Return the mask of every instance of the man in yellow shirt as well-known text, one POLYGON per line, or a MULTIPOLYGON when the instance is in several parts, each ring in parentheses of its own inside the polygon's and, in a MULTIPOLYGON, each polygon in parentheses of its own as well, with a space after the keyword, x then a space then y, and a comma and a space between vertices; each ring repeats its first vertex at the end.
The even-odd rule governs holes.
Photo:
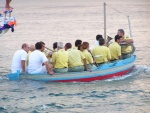
POLYGON ((75 47, 72 48, 79 50, 78 49, 78 47, 81 46, 82 40, 77 39, 75 42, 75 47))
MULTIPOLYGON (((124 59, 125 59, 131 56, 130 51, 131 53, 131 46, 127 45, 125 45, 121 47, 122 57, 124 59)), ((123 38, 122 42, 124 42, 128 44, 133 44, 133 39, 130 38, 125 36, 125 33, 123 29, 119 29, 117 34, 120 36, 122 36, 122 40, 123 38)))
POLYGON ((85 56, 87 63, 88 68, 91 69, 92 69, 93 65, 93 59, 91 53, 89 51, 89 43, 87 42, 83 42, 81 48, 80 49, 84 56, 85 56))
POLYGON ((88 69, 87 63, 85 58, 81 52, 82 51, 80 51, 76 49, 72 49, 72 47, 71 43, 66 43, 65 45, 65 49, 68 53, 68 67, 69 67, 68 71, 71 72, 78 72, 86 70, 92 71, 88 69), (82 62, 83 59, 83 64, 82 62))
POLYGON ((68 71, 68 52, 67 52, 62 48, 64 47, 62 42, 58 42, 57 45, 58 52, 54 52, 52 55, 52 62, 54 66, 54 72, 59 73, 69 72, 68 71))
POLYGON ((34 45, 30 45, 29 50, 27 56, 26 66, 28 66, 29 62, 29 57, 32 51, 33 52, 35 50, 35 46, 34 45))
POLYGON ((116 35, 115 38, 115 43, 114 41, 111 45, 110 43, 109 47, 111 55, 111 61, 114 61, 122 58, 121 55, 121 46, 119 45, 122 41, 122 36, 116 35))
POLYGON ((102 38, 100 38, 99 41, 99 46, 95 46, 92 51, 93 56, 94 56, 96 63, 100 65, 101 64, 109 61, 111 58, 110 49, 109 51, 108 47, 104 46, 105 42, 106 41, 102 38))

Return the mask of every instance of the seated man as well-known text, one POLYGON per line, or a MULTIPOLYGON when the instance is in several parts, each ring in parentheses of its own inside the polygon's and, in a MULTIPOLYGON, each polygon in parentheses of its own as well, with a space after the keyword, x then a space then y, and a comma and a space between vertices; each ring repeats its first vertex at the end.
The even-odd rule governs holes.
POLYGON ((28 66, 29 60, 29 56, 31 53, 32 52, 35 50, 35 46, 34 45, 30 45, 29 50, 27 56, 26 66, 28 66))
POLYGON ((102 38, 103 38, 103 36, 99 34, 96 36, 95 46, 98 46, 99 44, 99 39, 102 38))
POLYGON ((17 51, 18 52, 15 52, 13 56, 11 69, 12 73, 17 73, 15 72, 20 71, 21 73, 25 73, 26 72, 25 69, 25 63, 27 59, 27 54, 29 50, 29 48, 28 44, 24 43, 22 46, 22 49, 17 51))
POLYGON ((53 44, 53 51, 49 52, 47 55, 47 57, 50 61, 51 63, 51 58, 53 53, 56 52, 57 52, 58 48, 57 50, 57 42, 56 42, 54 43, 53 44))
POLYGON ((68 53, 62 48, 64 47, 62 42, 58 42, 57 45, 58 52, 54 52, 52 55, 52 62, 54 66, 54 72, 59 73, 69 72, 68 71, 68 53))
POLYGON ((53 66, 52 65, 48 63, 48 59, 46 58, 45 54, 41 52, 42 48, 42 44, 41 42, 37 42, 35 45, 35 50, 30 54, 29 58, 28 73, 33 74, 40 74, 38 73, 42 74, 46 74, 47 72, 52 75, 54 74, 53 70, 53 66))
POLYGON ((115 42, 113 42, 113 43, 109 45, 109 49, 111 54, 111 61, 115 61, 116 60, 121 59, 121 46, 119 45, 122 41, 122 36, 116 35, 115 38, 115 42))
POLYGON ((100 38, 99 41, 99 46, 95 46, 92 51, 92 53, 94 57, 97 64, 101 64, 109 61, 111 58, 110 50, 105 46, 104 47, 105 41, 103 38, 100 38))
POLYGON ((43 52, 47 57, 47 52, 45 50, 45 43, 43 41, 39 41, 42 43, 42 47, 41 52, 43 52))
POLYGON ((66 43, 65 45, 65 49, 68 53, 68 67, 69 67, 68 71, 71 72, 78 72, 86 70, 92 71, 88 69, 86 60, 82 53, 78 50, 76 49, 71 49, 72 47, 71 43, 66 43), (82 62, 83 59, 83 64, 82 62))
POLYGON ((81 45, 82 41, 83 40, 79 40, 79 39, 75 41, 75 45, 74 49, 77 49, 78 51, 78 47, 81 45))
POLYGON ((91 69, 92 69, 93 65, 93 59, 91 53, 89 51, 89 43, 87 42, 83 42, 81 48, 80 49, 84 56, 85 56, 87 63, 88 68, 91 69))
POLYGON ((57 51, 57 43, 59 42, 54 42, 53 45, 53 50, 56 51, 57 51))
MULTIPOLYGON (((130 51, 131 53, 131 46, 127 46, 129 45, 125 46, 121 46, 122 58, 125 59, 131 56, 130 51)), ((128 44, 132 44, 133 42, 134 41, 130 38, 125 36, 125 33, 123 29, 119 29, 117 34, 120 36, 122 36, 123 39, 122 42, 126 42, 128 44)))

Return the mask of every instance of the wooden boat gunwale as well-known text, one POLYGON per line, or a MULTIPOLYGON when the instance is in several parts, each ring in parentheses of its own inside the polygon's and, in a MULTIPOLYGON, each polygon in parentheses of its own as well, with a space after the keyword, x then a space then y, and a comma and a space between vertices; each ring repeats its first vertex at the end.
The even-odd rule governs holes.
MULTIPOLYGON (((82 79, 84 81, 83 79, 88 79, 89 82, 91 78, 91 81, 93 81, 92 79, 97 77, 97 78, 101 80, 102 79, 100 78, 105 79, 117 76, 121 76, 125 74, 126 74, 131 71, 134 64, 133 64, 136 58, 136 56, 135 55, 130 58, 113 63, 104 64, 99 67, 98 67, 91 72, 86 71, 82 72, 73 72, 61 73, 57 73, 52 76, 47 74, 35 74, 37 75, 31 74, 18 74, 18 79, 24 79, 35 80, 49 82, 60 82, 65 81, 63 82, 72 81, 80 81, 80 79, 82 83, 82 79)), ((11 80, 11 74, 8 74, 9 79, 11 80)), ((17 75, 17 74, 18 73, 14 74, 17 75)))

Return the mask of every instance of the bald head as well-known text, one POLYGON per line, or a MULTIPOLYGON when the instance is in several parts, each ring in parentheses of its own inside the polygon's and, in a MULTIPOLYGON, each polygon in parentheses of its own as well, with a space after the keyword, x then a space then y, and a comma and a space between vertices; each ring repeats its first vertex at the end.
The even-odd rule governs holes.
POLYGON ((29 49, 31 52, 35 50, 35 46, 34 45, 30 45, 29 49))
POLYGON ((27 53, 29 51, 29 47, 28 44, 24 43, 23 45, 22 43, 22 49, 26 51, 27 53))
POLYGON ((29 45, 25 43, 22 44, 22 49, 23 49, 29 45))

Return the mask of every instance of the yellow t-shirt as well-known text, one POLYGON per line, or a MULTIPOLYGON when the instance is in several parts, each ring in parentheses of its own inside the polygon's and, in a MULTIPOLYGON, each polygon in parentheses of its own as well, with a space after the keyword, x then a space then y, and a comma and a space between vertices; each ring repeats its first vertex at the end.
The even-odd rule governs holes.
POLYGON ((59 52, 54 52, 52 56, 52 63, 54 64, 54 68, 68 68, 68 51, 67 53, 64 49, 60 49, 60 50, 57 51, 59 52))
MULTIPOLYGON (((86 49, 82 52, 86 59, 87 63, 88 64, 92 64, 93 63, 93 59, 91 54, 92 53, 88 52, 86 49)), ((83 61, 83 60, 82 59, 82 61, 83 61)))
POLYGON ((109 59, 110 61, 111 57, 110 50, 105 46, 95 46, 92 51, 92 53, 95 59, 96 63, 99 63, 108 62, 109 59))
POLYGON ((45 50, 43 51, 42 51, 45 55, 46 57, 47 55, 47 51, 45 50))
POLYGON ((73 49, 69 49, 67 50, 68 54, 68 67, 70 67, 70 68, 83 65, 82 61, 85 57, 84 58, 83 52, 82 54, 79 50, 73 49))
POLYGON ((77 49, 78 51, 78 47, 76 46, 74 47, 73 48, 73 49, 77 49))
POLYGON ((31 51, 28 51, 26 63, 26 66, 28 66, 29 62, 29 57, 31 53, 31 51))
MULTIPOLYGON (((122 53, 126 53, 131 52, 131 46, 121 46, 121 51, 122 53)), ((130 40, 131 38, 125 36, 124 39, 125 40, 130 40)))
POLYGON ((110 43, 109 47, 111 55, 111 60, 119 59, 119 56, 121 56, 121 46, 116 42, 115 42, 111 44, 110 43))

